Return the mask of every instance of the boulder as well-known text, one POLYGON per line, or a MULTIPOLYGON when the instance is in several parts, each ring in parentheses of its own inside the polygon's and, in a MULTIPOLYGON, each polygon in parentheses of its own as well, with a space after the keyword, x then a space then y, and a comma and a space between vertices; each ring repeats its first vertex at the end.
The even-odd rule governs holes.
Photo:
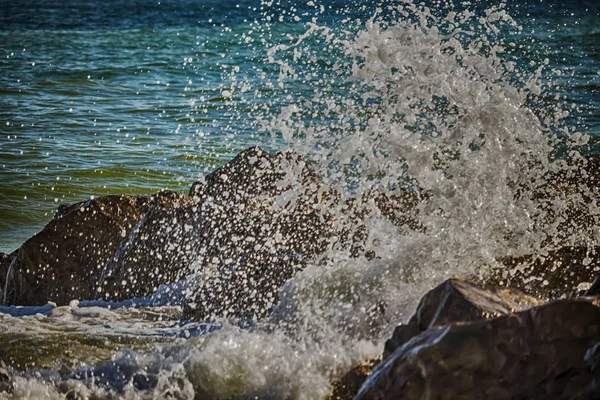
POLYGON ((170 192, 162 192, 153 196, 136 196, 118 195, 102 197, 70 205, 62 205, 52 220, 37 234, 25 242, 18 250, 16 258, 7 274, 7 290, 4 298, 7 305, 39 305, 52 301, 59 305, 68 304, 71 299, 88 299, 97 297, 96 288, 106 263, 146 212, 157 205, 162 207, 175 206, 181 201, 182 195, 170 192))
POLYGON ((407 324, 398 326, 395 330, 392 337, 386 342, 383 355, 384 359, 415 336, 431 328, 448 324, 462 322, 467 322, 496 317, 527 309, 542 302, 517 290, 489 285, 481 286, 468 282, 455 279, 451 279, 444 282, 426 294, 421 300, 416 311, 407 324))
POLYGON ((4 296, 3 295, 6 283, 6 278, 10 265, 16 257, 17 253, 16 251, 10 254, 0 253, 0 304, 4 296))
MULTIPOLYGON (((481 286, 468 282, 455 279, 449 279, 428 292, 422 299, 416 311, 407 324, 401 325, 396 328, 392 337, 386 342, 383 354, 383 361, 397 349, 422 332, 432 328, 452 323, 470 322, 505 315, 528 308, 541 303, 541 301, 527 295, 518 290, 488 285, 481 286)), ((372 370, 380 360, 370 360, 353 368, 338 381, 334 382, 332 399, 353 399, 362 385, 366 381, 372 370)))
POLYGON ((589 370, 592 380, 581 394, 571 397, 571 400, 596 400, 600 398, 600 343, 598 343, 586 351, 584 359, 589 370))
POLYGON ((491 319, 445 325, 425 330, 389 354, 387 359, 376 367, 356 398, 361 400, 399 398, 408 400, 425 398, 454 399, 490 398, 495 399, 567 399, 582 394, 592 381, 591 371, 584 358, 587 351, 600 340, 600 309, 590 301, 580 300, 559 300, 524 311, 491 319))
POLYGON ((160 204, 152 208, 144 214, 140 221, 121 244, 114 255, 107 262, 102 273, 97 289, 98 295, 106 300, 121 301, 130 298, 151 296, 161 284, 173 283, 183 279, 190 273, 190 266, 196 258, 196 239, 201 234, 197 230, 200 225, 195 221, 198 215, 195 211, 197 207, 195 202, 191 196, 181 196, 175 208, 172 204, 160 204))
POLYGON ((194 245, 197 256, 197 269, 186 315, 198 319, 209 319, 215 316, 235 315, 240 317, 259 318, 268 314, 276 299, 279 288, 309 261, 323 252, 327 248, 328 239, 334 235, 334 218, 327 207, 334 201, 313 172, 304 158, 292 152, 286 152, 273 155, 259 148, 252 148, 242 152, 230 162, 208 175, 204 181, 194 184, 192 191, 198 202, 195 232, 201 232, 194 245))

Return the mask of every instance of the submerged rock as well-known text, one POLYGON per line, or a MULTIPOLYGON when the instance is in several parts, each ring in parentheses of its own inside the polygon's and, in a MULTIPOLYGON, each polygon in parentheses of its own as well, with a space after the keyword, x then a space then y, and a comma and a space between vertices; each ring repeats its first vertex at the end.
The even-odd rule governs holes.
POLYGON ((560 300, 524 311, 487 320, 446 325, 425 330, 392 352, 387 359, 377 366, 357 396, 359 400, 396 398, 409 399, 435 398, 440 399, 467 399, 478 398, 511 399, 520 398, 567 399, 581 394, 592 380, 590 369, 584 360, 585 353, 600 340, 600 308, 591 302, 580 300, 560 300))
POLYGON ((152 196, 134 196, 120 195, 102 197, 70 205, 62 205, 52 220, 37 234, 24 243, 18 250, 16 259, 7 274, 7 290, 4 296, 5 304, 28 305, 39 305, 52 301, 59 305, 67 304, 71 299, 85 299, 96 298, 96 288, 107 260, 114 255, 119 246, 148 210, 159 205, 163 207, 177 204, 182 196, 169 191, 152 196))

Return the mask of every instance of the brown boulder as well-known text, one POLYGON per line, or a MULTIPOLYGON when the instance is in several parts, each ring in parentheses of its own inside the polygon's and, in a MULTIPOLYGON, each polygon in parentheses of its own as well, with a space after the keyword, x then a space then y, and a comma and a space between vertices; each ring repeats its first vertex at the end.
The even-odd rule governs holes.
POLYGON ((195 244, 197 251, 197 265, 201 266, 196 275, 194 292, 190 299, 187 315, 195 318, 208 319, 214 316, 231 315, 255 318, 267 315, 276 299, 279 288, 311 259, 325 250, 328 238, 334 234, 333 217, 329 212, 328 205, 331 198, 305 160, 299 155, 289 152, 272 155, 259 148, 251 148, 239 154, 236 158, 207 176, 204 182, 195 184, 192 190, 198 202, 196 222, 199 226, 196 231, 201 233, 195 244))
POLYGON ((37 234, 25 242, 18 250, 17 257, 7 274, 7 291, 5 295, 5 303, 11 305, 40 305, 52 300, 59 305, 68 304, 71 299, 88 299, 97 297, 96 287, 106 262, 115 252, 121 243, 149 209, 157 205, 176 205, 182 196, 171 192, 162 192, 153 196, 136 196, 118 195, 101 197, 71 205, 62 205, 51 221, 37 234))
POLYGON ((587 350, 600 340, 600 308, 588 301, 578 300, 560 300, 525 311, 488 320, 452 324, 426 330, 395 350, 386 360, 377 366, 357 396, 359 400, 396 398, 409 399, 434 398, 439 399, 471 399, 475 398, 510 399, 563 399, 576 396, 583 392, 592 380, 591 372, 584 359, 587 350))
POLYGON ((523 310, 542 302, 525 294, 518 290, 488 285, 483 287, 469 282, 451 279, 444 282, 426 294, 421 300, 416 311, 407 324, 398 326, 395 330, 392 337, 386 343, 383 355, 384 359, 415 336, 422 332, 435 327, 458 322, 468 322, 500 316, 523 310))
POLYGON ((0 303, 2 303, 4 290, 6 283, 6 278, 10 265, 16 257, 17 253, 16 251, 10 254, 0 253, 0 303))
POLYGON ((178 200, 177 205, 169 204, 157 205, 144 214, 140 221, 118 248, 114 256, 109 259, 105 266, 97 289, 98 295, 106 300, 120 301, 129 298, 150 296, 157 290, 159 285, 176 282, 186 277, 190 272, 190 266, 196 257, 195 238, 199 236, 198 227, 196 220, 197 215, 194 211, 196 205, 191 196, 181 196, 178 200))

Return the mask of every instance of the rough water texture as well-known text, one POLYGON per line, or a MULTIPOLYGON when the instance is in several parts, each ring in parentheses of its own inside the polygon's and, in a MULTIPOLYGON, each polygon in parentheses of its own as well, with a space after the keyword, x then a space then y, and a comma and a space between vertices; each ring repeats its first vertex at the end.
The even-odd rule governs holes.
MULTIPOLYGON (((11 384, 0 398, 224 398, 322 399, 332 393, 332 383, 361 362, 379 357, 396 326, 407 320, 422 294, 452 276, 508 284, 540 297, 555 298, 582 292, 595 275, 598 219, 595 159, 587 154, 594 139, 585 129, 594 124, 569 118, 586 108, 554 95, 562 79, 555 64, 529 52, 535 42, 504 6, 418 5, 404 1, 364 5, 358 15, 340 13, 333 24, 323 20, 327 7, 312 1, 298 8, 264 2, 258 6, 261 16, 250 28, 264 41, 261 62, 273 69, 252 81, 233 63, 222 71, 229 81, 213 93, 223 114, 212 129, 228 131, 242 115, 254 114, 259 135, 275 137, 272 146, 293 148, 275 155, 254 146, 194 184, 188 194, 165 194, 177 205, 152 207, 152 197, 123 196, 99 198, 62 208, 45 229, 25 243, 14 256, 2 256, 0 267, 7 271, 5 300, 12 304, 42 304, 51 299, 61 306, 5 308, 1 333, 9 344, 14 333, 32 335, 31 344, 50 340, 50 354, 63 339, 66 346, 79 346, 86 340, 66 334, 73 332, 95 337, 118 335, 122 340, 107 339, 65 370, 46 363, 8 362, 0 379, 11 384), (60 227, 89 206, 90 216, 78 229, 60 227), (279 23, 287 18, 303 22, 286 31, 279 23), (40 249, 36 242, 46 235, 55 248, 40 249), (269 99, 258 106, 247 99, 264 96, 269 99), (176 305, 164 316, 154 307, 176 305), (136 314, 141 309, 150 314, 150 322, 136 314), (179 319, 179 309, 196 322, 179 319), (70 299, 93 300, 78 305, 70 299), (134 350, 113 351, 121 345, 134 350)), ((584 301, 565 301, 541 306, 540 315, 556 306, 565 319, 536 320, 540 332, 559 325, 582 343, 568 356, 576 371, 585 371, 583 353, 597 341, 597 332, 586 324, 597 319, 597 306, 584 301)), ((538 311, 526 311, 491 320, 439 327, 424 324, 409 343, 450 341, 469 348, 472 326, 503 328, 538 311)), ((380 365, 379 370, 403 371, 410 362, 403 358, 380 365)), ((233 33, 247 43, 262 42, 246 31, 233 33)), ((536 382, 561 375, 559 371, 531 375, 536 382)), ((496 364, 486 361, 490 353, 482 350, 479 361, 493 369, 496 364)), ((202 119, 203 109, 195 108, 192 118, 202 119)), ((516 330, 526 336, 534 330, 524 329, 525 322, 516 330)), ((462 362, 450 352, 444 360, 462 362)), ((429 346, 415 356, 428 356, 429 346)))

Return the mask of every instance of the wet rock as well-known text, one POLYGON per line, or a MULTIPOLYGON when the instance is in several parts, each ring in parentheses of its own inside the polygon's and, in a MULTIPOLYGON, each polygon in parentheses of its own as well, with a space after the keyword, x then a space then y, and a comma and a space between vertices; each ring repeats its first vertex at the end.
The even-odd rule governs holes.
POLYGON ((584 356, 584 360, 589 370, 592 380, 581 394, 573 397, 569 400, 595 400, 600 398, 600 342, 589 349, 584 356))
POLYGON ((440 399, 465 399, 482 398, 505 399, 567 399, 581 394, 592 380, 590 369, 584 360, 585 353, 600 340, 600 309, 590 301, 577 300, 560 300, 521 312, 487 320, 439 326, 422 332, 389 355, 387 359, 377 366, 357 396, 359 400, 396 398, 409 399, 433 398, 440 399))
POLYGON ((97 289, 98 295, 106 300, 113 300, 120 301, 135 297, 144 297, 152 295, 161 284, 173 283, 185 278, 190 272, 190 266, 196 258, 196 239, 200 234, 197 229, 199 225, 197 221, 196 204, 191 196, 182 196, 177 199, 177 204, 161 204, 151 208, 120 245, 114 256, 109 259, 105 266, 97 289))
POLYGON ((59 305, 64 305, 74 298, 81 299, 96 298, 96 286, 106 263, 148 210, 158 205, 165 206, 176 204, 182 196, 168 191, 152 196, 134 196, 120 195, 101 197, 71 205, 63 205, 43 230, 28 240, 19 248, 16 259, 7 274, 7 290, 5 297, 5 304, 28 305, 39 305, 52 301, 59 305))
POLYGON ((487 285, 482 287, 469 282, 453 279, 444 282, 426 294, 421 300, 416 311, 407 324, 398 326, 395 330, 391 339, 386 342, 383 355, 384 359, 415 336, 434 327, 461 322, 467 322, 496 317, 527 309, 542 302, 515 289, 487 285))
POLYGON ((0 253, 0 304, 4 296, 3 295, 6 283, 6 278, 9 268, 11 264, 16 257, 17 253, 16 251, 10 254, 0 253))
POLYGON ((423 231, 423 226, 418 222, 417 215, 417 206, 421 200, 414 191, 402 188, 398 188, 392 192, 386 192, 378 191, 372 194, 372 196, 377 207, 385 217, 395 225, 401 227, 406 227, 414 231, 423 231))
POLYGON ((219 315, 233 315, 254 318, 267 315, 275 300, 280 287, 310 260, 325 250, 328 238, 334 234, 333 224, 334 219, 327 209, 331 198, 306 161, 299 155, 289 152, 272 155, 259 148, 251 148, 239 154, 236 158, 207 176, 204 182, 195 184, 191 191, 198 201, 196 231, 201 233, 196 243, 198 269, 194 280, 196 288, 191 298, 187 314, 196 318, 204 319, 219 315))

